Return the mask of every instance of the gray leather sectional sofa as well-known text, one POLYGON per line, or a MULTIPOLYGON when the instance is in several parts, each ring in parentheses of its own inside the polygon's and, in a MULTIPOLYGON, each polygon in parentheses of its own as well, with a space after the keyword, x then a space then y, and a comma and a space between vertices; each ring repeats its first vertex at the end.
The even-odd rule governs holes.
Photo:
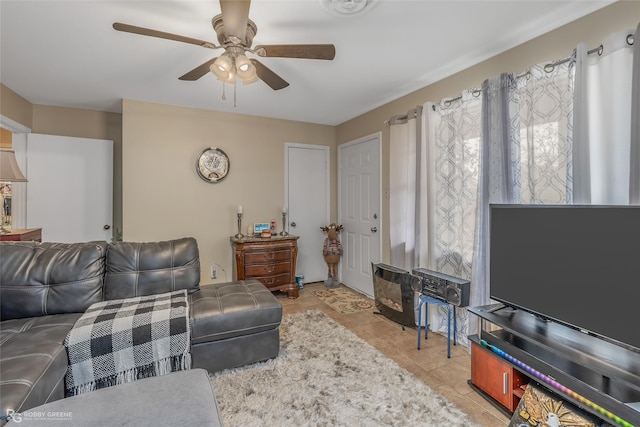
POLYGON ((190 311, 192 367, 214 372, 272 358, 279 353, 279 327, 282 317, 282 306, 267 288, 257 281, 242 281, 200 286, 200 267, 197 243, 192 237, 170 241, 150 243, 114 243, 100 242, 70 243, 0 242, 0 409, 1 425, 6 421, 7 411, 20 412, 64 397, 64 381, 68 360, 63 341, 75 322, 90 305, 98 301, 169 292, 182 289, 189 291, 190 311))

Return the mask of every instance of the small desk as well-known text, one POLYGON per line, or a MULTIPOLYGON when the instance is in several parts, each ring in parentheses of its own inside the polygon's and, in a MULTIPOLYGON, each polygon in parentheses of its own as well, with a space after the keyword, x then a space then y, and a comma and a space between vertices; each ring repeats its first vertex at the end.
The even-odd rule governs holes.
POLYGON ((0 241, 33 241, 42 242, 42 228, 32 228, 30 229, 12 229, 10 233, 4 234, 0 234, 0 241))
POLYGON ((426 321, 425 330, 425 339, 428 338, 428 304, 443 306, 447 306, 447 357, 450 358, 451 328, 451 309, 453 306, 453 320, 454 330, 453 341, 455 346, 457 343, 457 337, 456 339, 457 331, 456 306, 452 305, 445 301, 421 294, 420 293, 418 305, 418 334, 417 349, 420 350, 420 334, 422 315, 422 306, 425 305, 425 317, 426 321))

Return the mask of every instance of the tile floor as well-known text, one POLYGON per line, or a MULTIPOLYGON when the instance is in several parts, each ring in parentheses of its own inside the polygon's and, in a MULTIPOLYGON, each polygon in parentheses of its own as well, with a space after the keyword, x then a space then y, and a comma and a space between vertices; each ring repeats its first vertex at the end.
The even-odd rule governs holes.
POLYGON ((446 337, 439 334, 430 333, 428 340, 421 341, 421 350, 417 350, 417 341, 416 328, 407 328, 403 331, 401 326, 383 316, 373 314, 375 309, 349 314, 340 314, 315 296, 311 291, 324 289, 324 285, 319 282, 305 285, 298 299, 288 299, 285 294, 275 294, 282 303, 284 315, 310 309, 319 309, 353 332, 420 379, 426 384, 454 403, 481 424, 487 427, 500 427, 509 425, 509 419, 467 384, 470 374, 470 358, 465 347, 459 346, 451 346, 451 360, 446 357, 446 337))

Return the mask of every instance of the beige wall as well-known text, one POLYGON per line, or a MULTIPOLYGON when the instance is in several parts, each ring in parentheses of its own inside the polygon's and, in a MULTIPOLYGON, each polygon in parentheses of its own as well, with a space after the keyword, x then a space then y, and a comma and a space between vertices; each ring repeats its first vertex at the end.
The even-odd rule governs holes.
POLYGON ((32 104, 15 92, 3 84, 0 83, 0 114, 29 128, 32 128, 33 114, 33 108, 32 104))
MULTIPOLYGON (((404 114, 410 109, 429 101, 437 101, 444 98, 455 97, 464 90, 480 86, 484 80, 504 72, 522 73, 532 65, 570 56, 577 44, 583 42, 590 48, 598 46, 605 37, 614 32, 626 30, 634 30, 640 20, 640 1, 620 1, 566 25, 456 74, 382 106, 337 126, 337 145, 341 144, 378 131, 382 132, 382 179, 383 191, 389 188, 389 165, 388 160, 390 151, 389 134, 389 127, 384 125, 384 121, 395 115, 404 114)), ((382 234, 383 246, 382 260, 388 263, 390 246, 388 217, 389 213, 389 198, 383 198, 382 234)))
MULTIPOLYGON (((203 282, 211 282, 209 270, 211 263, 217 263, 224 268, 228 281, 233 277, 233 261, 229 237, 237 232, 236 207, 241 204, 244 210, 243 234, 250 223, 276 220, 280 229, 282 208, 284 201, 285 154, 284 147, 286 142, 323 145, 331 147, 331 177, 336 176, 335 127, 282 120, 125 100, 123 104, 123 225, 125 241, 154 241, 190 236, 197 238, 200 250, 203 282), (206 182, 197 175, 195 168, 196 159, 206 147, 219 147, 230 157, 230 172, 224 180, 214 184, 206 182)), ((333 178, 331 207, 336 207, 336 185, 333 178)), ((220 273, 217 281, 224 281, 224 274, 220 273)))

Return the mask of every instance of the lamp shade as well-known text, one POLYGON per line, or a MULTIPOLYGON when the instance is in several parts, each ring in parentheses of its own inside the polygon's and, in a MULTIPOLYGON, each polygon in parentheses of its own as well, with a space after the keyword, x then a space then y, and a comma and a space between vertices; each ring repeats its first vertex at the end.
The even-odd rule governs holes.
POLYGON ((209 68, 213 74, 215 74, 218 79, 226 83, 231 84, 235 84, 236 80, 236 72, 235 67, 233 64, 233 60, 226 54, 219 56, 215 61, 209 68))
POLYGON ((235 84, 235 74, 233 61, 228 55, 224 54, 215 60, 215 62, 210 66, 210 70, 218 77, 218 79, 230 84, 235 84))
POLYGON ((238 55, 236 59, 236 73, 242 80, 244 85, 252 83, 258 80, 255 67, 252 63, 249 58, 244 55, 238 55))
POLYGON ((246 85, 253 83, 259 80, 259 78, 256 73, 252 73, 254 74, 244 79, 243 80, 243 84, 246 85))
POLYGON ((223 54, 215 60, 214 64, 213 64, 216 68, 218 72, 224 73, 228 73, 231 69, 233 67, 233 63, 231 58, 227 55, 223 54))
POLYGON ((242 73, 249 72, 251 68, 253 65, 248 58, 244 55, 240 54, 241 55, 237 55, 235 62, 236 62, 236 66, 238 74, 239 76, 242 71, 242 73))
POLYGON ((18 165, 15 157, 15 153, 13 150, 5 148, 0 148, 0 181, 13 182, 28 182, 27 178, 23 175, 18 165))
POLYGON ((218 79, 221 80, 226 83, 231 85, 235 85, 236 75, 236 73, 235 68, 232 68, 229 72, 225 78, 218 76, 218 79))

